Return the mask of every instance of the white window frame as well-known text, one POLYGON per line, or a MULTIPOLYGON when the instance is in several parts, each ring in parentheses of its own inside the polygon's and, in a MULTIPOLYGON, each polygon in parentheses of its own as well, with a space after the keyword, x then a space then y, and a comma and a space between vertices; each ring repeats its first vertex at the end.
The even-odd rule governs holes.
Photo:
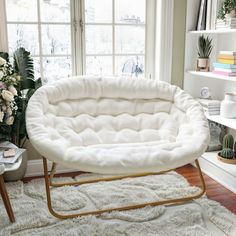
MULTIPOLYGON (((148 78, 164 80, 171 83, 172 48, 173 26, 173 12, 174 0, 146 0, 146 19, 145 56, 145 77, 148 78)), ((76 75, 83 74, 85 66, 85 46, 83 29, 84 13, 82 10, 84 7, 84 0, 71 0, 71 34, 72 55, 71 53, 72 61, 72 75, 76 75)), ((6 17, 4 0, 0 0, 0 51, 8 51, 8 46, 6 22, 6 17)))

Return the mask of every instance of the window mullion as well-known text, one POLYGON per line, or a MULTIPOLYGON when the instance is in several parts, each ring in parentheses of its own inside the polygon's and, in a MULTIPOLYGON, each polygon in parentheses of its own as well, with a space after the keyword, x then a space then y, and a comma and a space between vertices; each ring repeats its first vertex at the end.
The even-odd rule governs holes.
POLYGON ((115 72, 115 55, 114 57, 115 51, 115 0, 112 0, 112 73, 114 76, 115 72))
POLYGON ((40 3, 39 1, 41 0, 37 0, 37 4, 38 20, 38 32, 39 48, 39 52, 40 68, 40 72, 42 80, 44 79, 43 63, 42 52, 42 42, 41 25, 40 21, 41 23, 40 8, 40 3))
POLYGON ((83 30, 80 24, 80 21, 83 20, 82 11, 83 4, 82 1, 84 0, 78 0, 80 1, 75 0, 71 0, 71 29, 72 41, 71 39, 72 47, 72 56, 73 74, 76 75, 83 74, 83 63, 84 58, 83 53, 83 34, 82 30, 83 30))

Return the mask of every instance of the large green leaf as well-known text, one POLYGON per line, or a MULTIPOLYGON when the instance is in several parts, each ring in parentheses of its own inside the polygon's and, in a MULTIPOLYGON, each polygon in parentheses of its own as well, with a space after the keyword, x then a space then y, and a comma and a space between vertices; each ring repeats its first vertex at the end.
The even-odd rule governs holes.
POLYGON ((14 68, 17 73, 19 73, 23 80, 29 79, 34 80, 34 65, 32 57, 30 56, 30 52, 26 51, 25 49, 21 47, 15 51, 13 55, 14 59, 14 68))
POLYGON ((9 57, 8 53, 4 52, 0 52, 0 57, 4 58, 7 62, 9 61, 9 57))

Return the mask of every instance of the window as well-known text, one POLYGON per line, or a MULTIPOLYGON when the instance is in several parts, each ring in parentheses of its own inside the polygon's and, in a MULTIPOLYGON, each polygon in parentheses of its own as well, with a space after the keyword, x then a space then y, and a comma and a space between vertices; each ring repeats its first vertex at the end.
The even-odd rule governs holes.
POLYGON ((143 76, 145 65, 144 61, 145 55, 145 33, 146 11, 146 0, 85 0, 85 73, 90 74, 109 74, 135 76, 133 77, 143 76), (134 7, 126 7, 128 6, 136 6, 134 7), (103 13, 105 9, 106 14, 103 13))
POLYGON ((32 53, 35 63, 35 67, 36 77, 41 77, 45 83, 59 78, 77 74, 118 75, 137 77, 153 77, 154 72, 155 36, 155 0, 5 0, 8 50, 11 56, 15 49, 22 46, 32 53))
POLYGON ((71 25, 70 4, 70 0, 5 0, 7 21, 8 41, 8 47, 10 55, 19 47, 25 47, 31 54, 34 59, 36 77, 41 76, 44 82, 62 77, 68 76, 72 74, 71 37, 71 25))

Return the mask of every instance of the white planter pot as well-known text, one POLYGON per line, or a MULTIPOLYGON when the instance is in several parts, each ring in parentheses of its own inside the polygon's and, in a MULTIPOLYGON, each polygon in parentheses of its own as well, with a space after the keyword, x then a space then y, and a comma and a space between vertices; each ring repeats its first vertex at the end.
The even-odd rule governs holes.
POLYGON ((198 58, 197 64, 199 68, 208 68, 209 64, 209 58, 198 58))
POLYGON ((235 10, 231 10, 230 13, 226 14, 225 17, 227 19, 234 18, 236 14, 235 15, 235 10))
POLYGON ((225 96, 224 100, 221 103, 220 114, 222 117, 229 118, 236 118, 236 94, 230 93, 226 93, 225 96))

